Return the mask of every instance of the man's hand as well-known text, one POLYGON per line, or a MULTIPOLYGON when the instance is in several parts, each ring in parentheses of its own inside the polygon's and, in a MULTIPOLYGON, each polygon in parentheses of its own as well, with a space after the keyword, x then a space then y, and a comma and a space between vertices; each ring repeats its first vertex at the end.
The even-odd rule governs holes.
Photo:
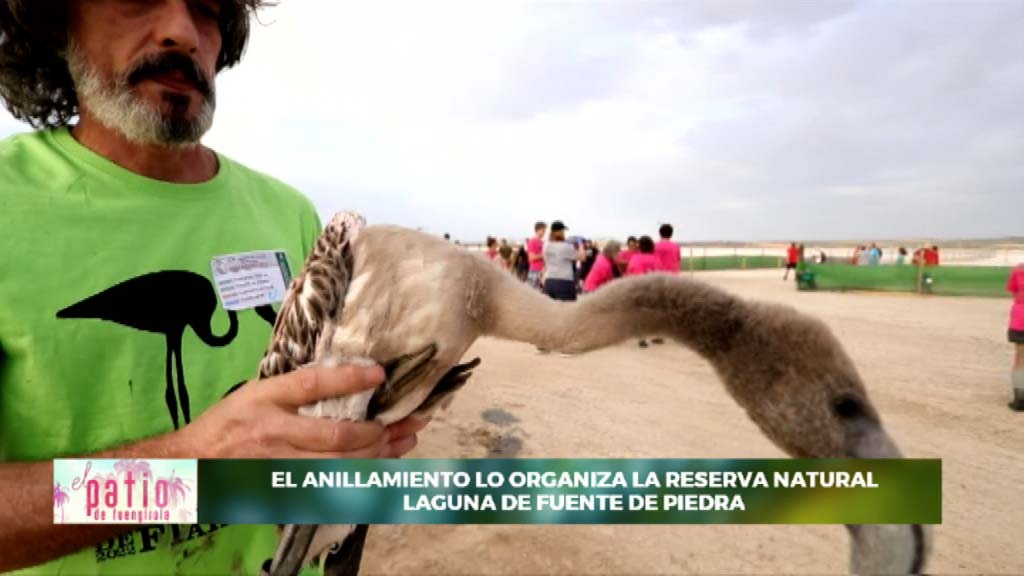
POLYGON ((249 382, 201 414, 199 418, 178 432, 176 451, 194 458, 368 458, 399 457, 416 446, 416 434, 429 420, 409 418, 386 428, 377 422, 348 422, 302 416, 297 413, 298 408, 325 399, 353 394, 374 388, 384 381, 384 371, 378 366, 368 367, 347 365, 338 367, 310 367, 275 377, 249 382))
MULTIPOLYGON (((205 411, 198 419, 179 431, 124 445, 90 455, 99 458, 296 458, 397 457, 411 450, 416 445, 416 434, 430 420, 409 418, 386 428, 376 422, 352 423, 300 416, 297 407, 323 399, 372 389, 384 380, 381 367, 366 368, 349 365, 335 368, 322 367, 303 369, 282 376, 250 382, 205 411)), ((124 525, 97 526, 87 525, 77 526, 55 525, 52 519, 51 497, 53 470, 51 461, 0 464, 0 572, 36 565, 126 532, 124 525)))

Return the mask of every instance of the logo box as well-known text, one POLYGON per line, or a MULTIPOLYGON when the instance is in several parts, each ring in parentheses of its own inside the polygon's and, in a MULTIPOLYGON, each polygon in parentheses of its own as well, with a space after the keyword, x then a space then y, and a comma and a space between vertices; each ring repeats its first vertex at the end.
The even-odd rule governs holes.
POLYGON ((194 523, 197 518, 197 461, 180 459, 58 459, 54 460, 53 496, 54 524, 113 524, 194 523))

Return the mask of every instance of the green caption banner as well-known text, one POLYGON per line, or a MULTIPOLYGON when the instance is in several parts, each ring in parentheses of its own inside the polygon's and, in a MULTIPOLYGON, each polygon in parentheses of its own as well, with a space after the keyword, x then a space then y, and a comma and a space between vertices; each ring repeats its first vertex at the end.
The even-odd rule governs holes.
POLYGON ((855 459, 817 460, 780 459, 742 460, 624 459, 404 459, 392 460, 200 460, 198 468, 198 514, 200 523, 261 524, 866 524, 941 524, 941 461, 904 459, 869 460, 855 459))

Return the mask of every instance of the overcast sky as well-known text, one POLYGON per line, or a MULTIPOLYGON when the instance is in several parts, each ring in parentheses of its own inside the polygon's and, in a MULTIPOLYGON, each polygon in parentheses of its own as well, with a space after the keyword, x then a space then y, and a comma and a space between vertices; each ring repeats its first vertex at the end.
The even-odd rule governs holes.
MULTIPOLYGON (((337 209, 358 209, 373 223, 390 222, 475 241, 486 234, 522 238, 537 220, 564 219, 573 232, 602 237, 655 232, 660 222, 674 223, 678 240, 830 239, 884 237, 986 237, 1024 234, 1024 1, 908 2, 683 0, 661 1, 369 1, 284 0, 262 13, 242 64, 218 77, 218 112, 206 143, 236 159, 288 182, 312 198, 324 218, 337 209)), ((0 136, 26 129, 0 112, 0 136)))

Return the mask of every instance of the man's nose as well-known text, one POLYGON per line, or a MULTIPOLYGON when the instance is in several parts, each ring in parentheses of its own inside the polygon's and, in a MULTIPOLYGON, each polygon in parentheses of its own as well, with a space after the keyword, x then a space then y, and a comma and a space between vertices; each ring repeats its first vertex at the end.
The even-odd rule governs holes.
POLYGON ((189 54, 195 54, 198 50, 200 39, 200 34, 186 0, 167 0, 161 3, 161 7, 157 16, 157 23, 155 33, 157 40, 162 47, 169 48, 177 48, 189 54))

